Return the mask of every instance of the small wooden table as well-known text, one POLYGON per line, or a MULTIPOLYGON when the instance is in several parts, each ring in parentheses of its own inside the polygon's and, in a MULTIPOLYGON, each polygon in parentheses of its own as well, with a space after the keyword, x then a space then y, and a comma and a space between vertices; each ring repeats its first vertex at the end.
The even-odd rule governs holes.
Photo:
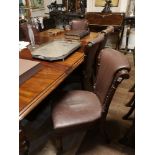
MULTIPOLYGON (((66 77, 70 75, 70 73, 78 67, 84 60, 84 56, 83 47, 82 47, 76 51, 63 61, 58 61, 50 62, 34 59, 33 59, 29 50, 27 49, 22 50, 19 55, 20 55, 20 58, 31 60, 33 60, 41 62, 42 66, 43 66, 42 69, 29 79, 21 85, 20 84, 19 91, 19 120, 21 120, 26 116, 44 99, 62 82, 63 82, 66 77)), ((36 38, 36 41, 39 45, 55 38, 59 39, 64 37, 64 33, 58 34, 57 36, 53 36, 51 37, 46 31, 44 32, 40 32, 36 38)), ((97 33, 93 32, 92 33, 81 40, 82 44, 83 45, 95 38, 97 35, 97 33)))

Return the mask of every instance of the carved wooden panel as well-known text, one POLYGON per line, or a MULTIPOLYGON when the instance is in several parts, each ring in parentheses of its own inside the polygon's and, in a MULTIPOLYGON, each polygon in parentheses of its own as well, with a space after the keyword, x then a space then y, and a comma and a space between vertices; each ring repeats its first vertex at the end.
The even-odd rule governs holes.
POLYGON ((67 11, 76 12, 85 12, 86 4, 86 0, 64 0, 64 3, 67 9, 67 11))

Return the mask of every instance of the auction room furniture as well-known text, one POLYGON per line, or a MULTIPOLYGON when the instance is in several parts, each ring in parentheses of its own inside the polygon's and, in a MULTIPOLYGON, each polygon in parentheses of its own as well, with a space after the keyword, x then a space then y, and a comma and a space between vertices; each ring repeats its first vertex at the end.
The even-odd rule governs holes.
MULTIPOLYGON (((104 39, 101 43, 97 52, 96 57, 97 58, 97 56, 98 56, 100 51, 105 48, 106 43, 109 36, 113 31, 114 33, 114 27, 112 26, 108 26, 107 28, 101 31, 101 34, 104 35, 104 39)), ((97 73, 97 67, 95 67, 96 69, 96 75, 97 73)), ((97 64, 97 60, 96 58, 96 66, 97 64)))
MULTIPOLYGON (((74 69, 78 67, 78 65, 82 63, 84 59, 84 53, 82 48, 80 48, 80 49, 76 51, 63 61, 58 61, 50 62, 33 59, 31 54, 29 50, 28 49, 24 49, 24 50, 20 52, 20 58, 31 60, 40 61, 43 66, 42 70, 37 73, 32 77, 20 86, 19 91, 19 104, 20 120, 22 119, 36 106, 51 92, 71 73, 74 69), (31 87, 33 84, 33 88, 31 87), (32 90, 36 90, 35 92, 32 90)), ((41 44, 51 40, 51 42, 54 38, 59 39, 63 39, 61 38, 65 36, 64 35, 63 33, 53 37, 54 36, 50 37, 50 35, 48 32, 44 31, 45 32, 40 32, 37 38, 36 39, 37 44, 41 44)), ((86 44, 97 36, 97 33, 92 32, 87 36, 81 40, 82 44, 84 45, 86 44)))
POLYGON ((74 90, 66 92, 58 99, 52 107, 51 117, 52 119, 52 125, 56 134, 57 142, 58 140, 57 147, 57 155, 62 155, 63 149, 62 143, 62 139, 63 135, 74 131, 78 131, 81 129, 86 129, 88 128, 99 120, 101 127, 104 127, 104 124, 112 98, 118 85, 122 82, 123 79, 129 78, 130 65, 127 59, 124 55, 119 52, 115 50, 106 48, 101 51, 99 58, 99 68, 95 87, 93 92, 81 90, 74 90))
MULTIPOLYGON (((84 90, 93 91, 94 81, 96 78, 97 69, 96 71, 97 61, 97 59, 98 55, 101 50, 101 49, 105 48, 105 46, 108 36, 113 30, 113 26, 108 26, 103 32, 99 33, 97 37, 91 41, 85 46, 84 45, 84 49, 85 57, 84 62, 80 71, 76 73, 75 78, 76 80, 78 76, 78 80, 74 81, 75 82, 80 82, 82 81, 82 86, 84 90), (79 72, 83 71, 82 74, 79 72), (81 79, 82 76, 82 80, 81 79)), ((85 29, 86 30, 88 29, 88 25, 87 20, 83 19, 85 20, 72 20, 71 25, 71 30, 85 29)))
MULTIPOLYGON (((112 26, 108 26, 107 28, 101 31, 101 33, 104 33, 106 37, 106 42, 108 37, 111 33, 115 32, 114 31, 114 27, 112 26)), ((105 46, 105 45, 104 44, 104 46, 105 46)))
POLYGON ((87 12, 85 16, 85 17, 88 21, 89 23, 90 31, 96 31, 98 32, 104 29, 108 26, 114 26, 114 30, 113 34, 117 34, 117 38, 116 49, 119 49, 120 44, 123 33, 124 25, 124 20, 125 14, 123 13, 119 13, 115 12, 109 13, 91 12, 87 12))
MULTIPOLYGON (((69 56, 63 61, 56 61, 52 62, 37 60, 38 59, 33 59, 29 49, 24 49, 19 53, 19 57, 23 59, 39 61, 42 65, 42 69, 29 79, 19 86, 19 119, 20 121, 28 115, 34 108, 40 104, 42 100, 43 100, 65 80, 65 78, 69 76, 71 72, 77 68, 84 60, 84 56, 83 47, 82 47, 76 51, 69 56)), ((36 43, 40 45, 49 41, 51 41, 54 39, 60 39, 64 38, 64 32, 56 34, 58 35, 53 35, 50 33, 56 30, 51 29, 53 30, 41 32, 36 35, 35 36, 36 43)), ((95 38, 96 38, 97 34, 92 32, 87 36, 81 40, 82 45, 86 45, 87 43, 95 38)), ((26 148, 25 144, 27 144, 27 140, 22 136, 24 134, 20 134, 20 139, 25 139, 23 142, 21 142, 20 146, 26 148)), ((22 127, 20 125, 20 133, 24 133, 22 131, 22 127)))
POLYGON ((83 86, 85 90, 89 91, 93 91, 94 81, 96 77, 94 76, 96 76, 95 72, 96 74, 96 64, 97 54, 99 54, 100 49, 101 51, 102 45, 103 43, 105 38, 105 34, 100 34, 99 36, 87 44, 84 48, 85 57, 83 65, 83 86))
POLYGON ((126 27, 127 28, 126 33, 126 43, 125 46, 126 44, 125 49, 127 52, 129 50, 128 47, 129 37, 131 29, 131 28, 135 28, 135 16, 130 16, 132 17, 128 16, 130 17, 125 17, 124 22, 124 27, 126 27))
POLYGON ((83 19, 79 20, 81 19, 76 19, 75 21, 75 19, 71 21, 70 24, 71 30, 88 30, 89 29, 88 25, 89 25, 88 21, 85 19, 83 19))
MULTIPOLYGON (((19 26, 21 31, 18 33, 23 33, 23 37, 19 40, 25 41, 29 41, 30 43, 30 39, 29 38, 27 24, 28 26, 27 22, 23 22, 25 23, 21 23, 19 26)), ((37 35, 39 32, 36 28, 32 27, 32 28, 34 35, 37 35)))
POLYGON ((85 56, 86 54, 84 65, 85 63, 84 68, 84 79, 83 77, 84 82, 84 86, 85 90, 87 90, 92 91, 94 86, 94 81, 95 81, 98 70, 98 60, 99 52, 106 47, 105 46, 105 45, 107 41, 109 35, 113 32, 114 28, 113 26, 108 26, 106 29, 101 31, 101 33, 99 33, 98 37, 93 40, 90 43, 92 44, 88 44, 88 45, 85 49, 85 56), (92 48, 95 48, 94 51, 90 52, 88 51, 92 48), (97 48, 93 47, 95 45, 93 44, 98 44, 98 47, 97 48), (89 46, 91 45, 92 47, 90 48, 89 46))

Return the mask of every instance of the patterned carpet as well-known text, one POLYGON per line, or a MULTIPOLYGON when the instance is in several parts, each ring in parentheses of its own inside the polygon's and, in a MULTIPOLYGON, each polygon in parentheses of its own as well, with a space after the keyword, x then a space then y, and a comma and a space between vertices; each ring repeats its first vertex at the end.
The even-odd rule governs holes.
MULTIPOLYGON (((109 138, 111 142, 108 144, 105 143, 104 139, 100 136, 98 132, 93 131, 77 133, 70 135, 65 137, 63 142, 65 151, 64 150, 64 155, 74 155, 76 150, 78 149, 78 155, 134 155, 134 148, 124 145, 119 143, 119 141, 125 134, 131 126, 133 121, 132 118, 135 116, 131 116, 131 120, 123 120, 122 118, 128 111, 131 108, 124 105, 130 100, 134 93, 128 91, 134 86, 134 79, 135 73, 133 61, 133 56, 131 52, 125 56, 129 59, 132 69, 130 73, 130 79, 123 81, 117 90, 111 104, 107 118, 107 129, 109 138)), ((36 109, 22 122, 25 127, 28 138, 30 142, 30 150, 29 155, 55 155, 56 151, 54 143, 52 136, 52 129, 50 123, 50 103, 47 104, 47 100, 46 100, 36 109)))

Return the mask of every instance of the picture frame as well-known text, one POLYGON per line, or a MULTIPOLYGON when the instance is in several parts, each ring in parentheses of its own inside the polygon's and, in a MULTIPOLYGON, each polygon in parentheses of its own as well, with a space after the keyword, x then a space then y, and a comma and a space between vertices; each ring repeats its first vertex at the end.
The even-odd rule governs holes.
MULTIPOLYGON (((104 7, 105 5, 105 1, 103 0, 95 0, 95 7, 104 7)), ((118 7, 119 1, 120 0, 112 0, 111 5, 111 7, 118 7)))
POLYGON ((56 0, 56 3, 59 4, 63 4, 63 0, 56 0))
POLYGON ((31 6, 32 8, 37 9, 44 8, 44 0, 30 0, 31 2, 31 6))

